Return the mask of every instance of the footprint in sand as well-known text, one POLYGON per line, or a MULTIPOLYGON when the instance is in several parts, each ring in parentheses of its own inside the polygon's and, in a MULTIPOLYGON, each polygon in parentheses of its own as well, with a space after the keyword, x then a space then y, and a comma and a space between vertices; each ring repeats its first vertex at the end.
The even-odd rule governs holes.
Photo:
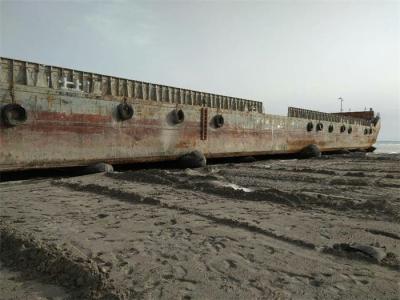
POLYGON ((104 239, 107 235, 105 233, 101 232, 94 232, 91 237, 88 238, 88 240, 93 240, 104 239))
POLYGON ((237 254, 248 262, 252 264, 255 262, 255 258, 254 254, 250 253, 242 253, 238 252, 237 254))
POLYGON ((219 239, 214 237, 210 237, 205 243, 205 244, 213 249, 217 252, 219 252, 225 248, 226 248, 226 245, 219 239))
POLYGON ((224 261, 225 265, 229 268, 236 269, 237 267, 237 263, 234 261, 230 259, 228 259, 224 261))
POLYGON ((187 269, 180 265, 174 265, 172 266, 173 270, 173 275, 174 273, 175 277, 180 278, 185 278, 188 273, 187 269))
POLYGON ((208 242, 208 244, 217 252, 219 252, 226 247, 225 246, 222 242, 216 242, 212 241, 214 242, 208 242))
POLYGON ((363 285, 367 285, 371 282, 370 281, 366 279, 361 276, 356 275, 352 274, 354 275, 349 275, 349 276, 356 284, 363 285))
POLYGON ((266 245, 264 245, 264 248, 266 251, 267 252, 270 254, 274 254, 275 253, 275 249, 273 247, 266 245))
POLYGON ((165 274, 161 276, 163 277, 162 278, 168 281, 172 279, 173 278, 175 277, 171 274, 165 274))

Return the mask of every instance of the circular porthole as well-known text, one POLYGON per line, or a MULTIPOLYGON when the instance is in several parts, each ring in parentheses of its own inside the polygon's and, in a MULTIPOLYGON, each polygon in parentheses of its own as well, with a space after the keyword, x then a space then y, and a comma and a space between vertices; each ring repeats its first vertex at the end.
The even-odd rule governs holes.
POLYGON ((349 127, 348 130, 348 134, 351 134, 352 132, 352 127, 349 127))

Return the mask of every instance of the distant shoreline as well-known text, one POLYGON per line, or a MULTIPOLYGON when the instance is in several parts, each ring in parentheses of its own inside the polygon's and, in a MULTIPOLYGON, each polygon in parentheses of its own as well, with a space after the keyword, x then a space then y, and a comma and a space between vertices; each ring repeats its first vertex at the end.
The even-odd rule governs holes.
POLYGON ((377 141, 374 145, 375 149, 376 147, 375 153, 390 153, 395 154, 400 153, 400 141, 391 141, 387 140, 389 141, 377 141))

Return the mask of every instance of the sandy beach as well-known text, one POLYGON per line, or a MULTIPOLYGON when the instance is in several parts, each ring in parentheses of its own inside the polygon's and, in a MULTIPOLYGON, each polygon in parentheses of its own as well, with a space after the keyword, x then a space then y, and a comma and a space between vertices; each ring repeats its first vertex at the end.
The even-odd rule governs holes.
POLYGON ((324 156, 317 159, 272 159, 250 162, 217 164, 197 169, 151 169, 86 175, 66 178, 34 178, 26 180, 0 182, 1 244, 0 299, 400 299, 400 154, 353 154, 324 156))

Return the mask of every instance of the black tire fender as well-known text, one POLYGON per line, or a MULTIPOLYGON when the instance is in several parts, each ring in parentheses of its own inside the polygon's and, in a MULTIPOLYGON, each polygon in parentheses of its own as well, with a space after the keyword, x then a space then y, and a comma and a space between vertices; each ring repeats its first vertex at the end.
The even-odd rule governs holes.
POLYGON ((125 103, 121 103, 117 106, 117 110, 119 119, 124 121, 132 118, 134 113, 134 109, 133 109, 132 105, 125 103))
POLYGON ((323 129, 323 123, 319 122, 320 123, 317 123, 316 127, 316 131, 322 131, 323 129))
POLYGON ((329 125, 328 130, 331 134, 332 133, 334 129, 334 127, 331 123, 331 125, 329 125))
POLYGON ((176 109, 171 112, 172 122, 175 124, 179 124, 183 122, 184 122, 185 116, 183 110, 179 109, 176 109))
POLYGON ((16 126, 25 123, 27 119, 27 113, 25 109, 21 105, 13 103, 4 106, 1 110, 1 116, 3 121, 5 125, 10 126, 16 126))
POLYGON ((182 168, 194 168, 205 167, 207 162, 205 157, 203 153, 197 150, 191 152, 181 156, 178 160, 178 166, 182 168))
POLYGON ((308 158, 317 157, 321 157, 321 152, 318 146, 314 144, 311 144, 301 150, 299 154, 300 158, 308 158))
POLYGON ((340 128, 340 132, 342 133, 346 130, 346 126, 344 125, 343 124, 340 128))
POLYGON ((216 128, 220 128, 223 127, 224 123, 224 119, 222 115, 218 114, 219 115, 215 115, 213 119, 214 123, 214 125, 216 128))
POLYGON ((348 134, 351 134, 352 132, 352 127, 349 127, 348 130, 348 134))
POLYGON ((314 126, 312 122, 309 122, 307 125, 307 131, 312 131, 312 130, 314 126))

